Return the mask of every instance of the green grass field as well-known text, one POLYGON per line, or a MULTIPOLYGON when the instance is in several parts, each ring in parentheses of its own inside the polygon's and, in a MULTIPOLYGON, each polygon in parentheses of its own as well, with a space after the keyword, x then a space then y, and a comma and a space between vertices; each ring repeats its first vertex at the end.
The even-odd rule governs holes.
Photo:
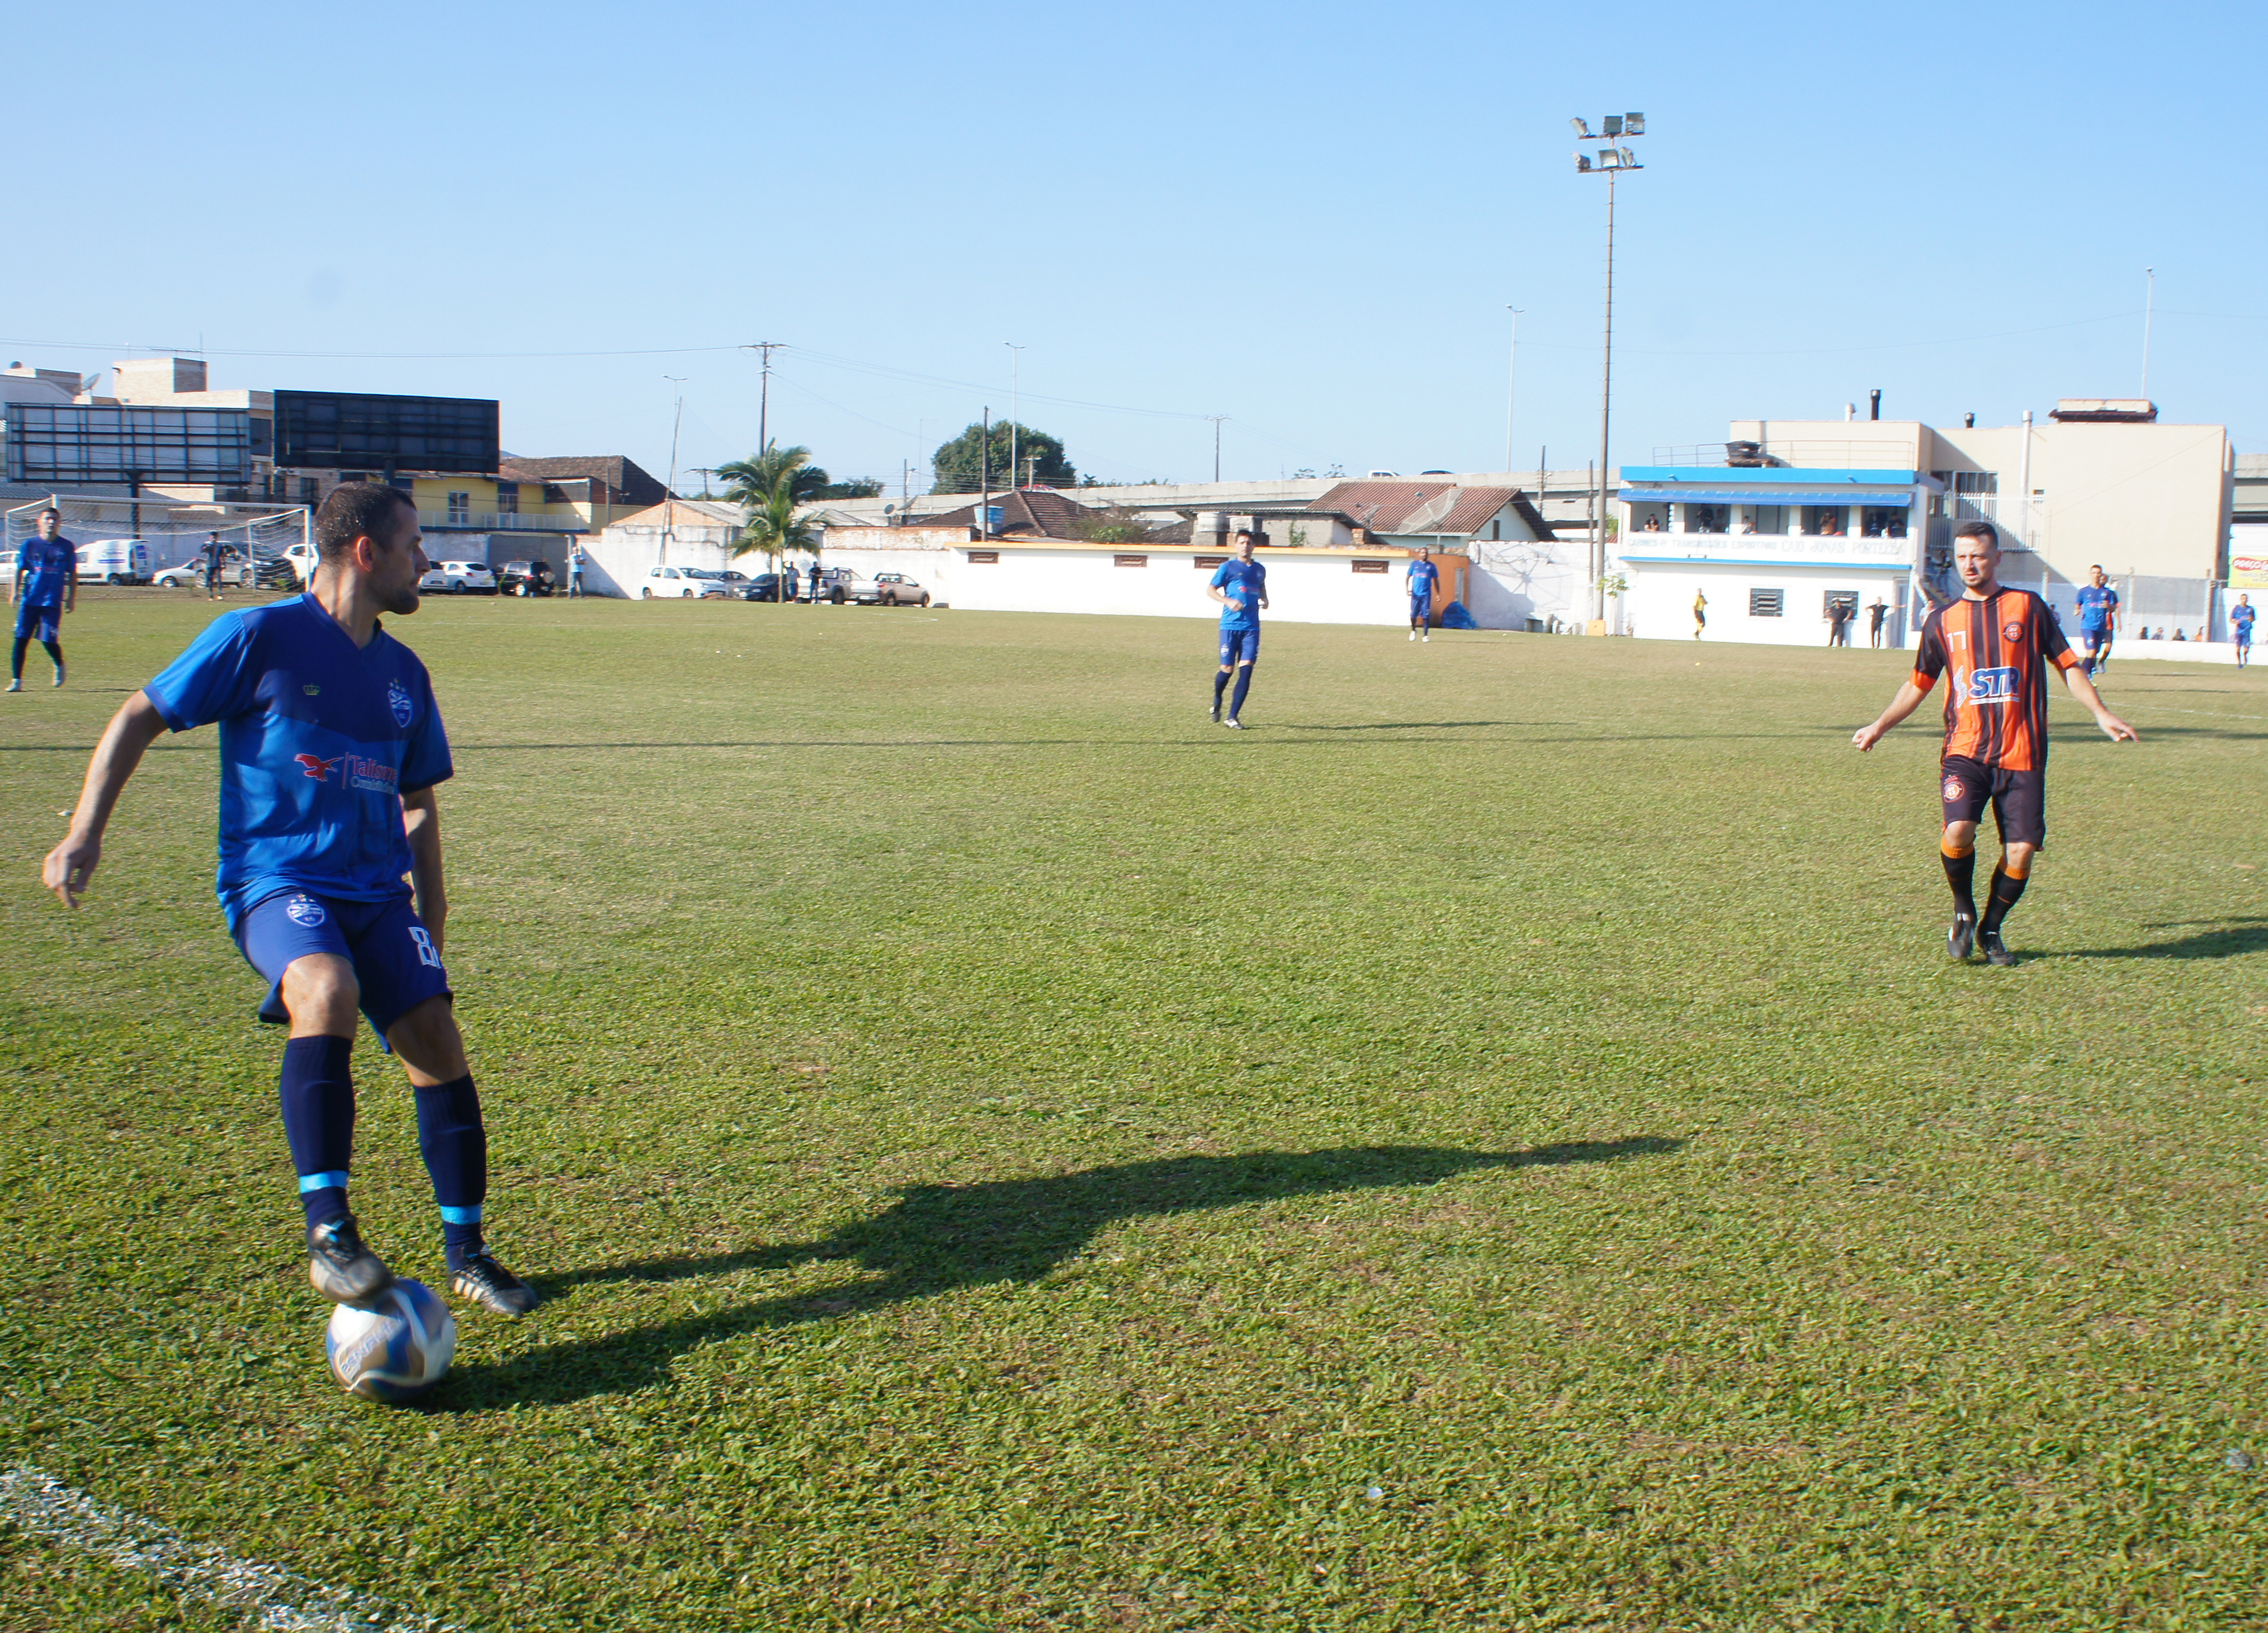
MULTIPOLYGON (((88 908, 72 916, 36 887, 101 721, 210 615, 156 596, 91 600, 69 626, 73 685, 1 699, 0 1463, 22 1461, 202 1541, 477 1629, 2097 1629, 2268 1626, 2268 1396, 2262 1335, 2268 913, 2259 888, 2268 676, 2130 661, 2106 688, 2145 741, 2115 747, 2058 702, 2049 851, 2009 929, 2016 970, 1945 962, 1931 708, 1867 758, 1847 745, 1904 673, 1900 655, 1272 625, 1242 736, 1204 722, 1211 637, 1203 622, 845 609, 448 601, 393 625, 432 666, 460 766, 442 796, 454 901, 447 947, 494 1139, 493 1239, 550 1301, 518 1325, 466 1313, 456 1372, 422 1409, 372 1408, 328 1379, 274 1092, 278 1042, 212 902, 213 733, 161 742, 128 796, 88 908)), ((0 1628, 232 1628, 250 1623, 18 1531, 0 1534, 0 1628)), ((368 1233, 409 1274, 438 1276, 439 1247, 405 1088, 364 1034, 356 1199, 368 1233)))

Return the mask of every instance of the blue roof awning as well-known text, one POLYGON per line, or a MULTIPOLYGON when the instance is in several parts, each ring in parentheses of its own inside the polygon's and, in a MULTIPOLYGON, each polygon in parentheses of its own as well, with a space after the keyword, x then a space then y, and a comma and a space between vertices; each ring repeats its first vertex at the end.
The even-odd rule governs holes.
POLYGON ((1666 485, 1621 489, 1618 497, 1624 502, 1645 503, 1653 502, 1720 504, 1860 505, 1906 508, 1913 504, 1911 489, 1866 490, 1845 487, 1764 488, 1666 485))

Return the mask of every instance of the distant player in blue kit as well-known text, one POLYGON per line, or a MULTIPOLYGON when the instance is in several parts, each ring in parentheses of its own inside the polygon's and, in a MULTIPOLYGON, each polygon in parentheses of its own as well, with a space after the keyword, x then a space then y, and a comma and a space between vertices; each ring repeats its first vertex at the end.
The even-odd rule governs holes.
POLYGON ((439 1206, 451 1291, 501 1315, 519 1315, 538 1302, 535 1291, 488 1253, 482 1229, 488 1173, 486 1134, 441 955, 446 896, 435 787, 453 774, 450 750, 423 665, 379 625, 379 614, 415 614, 426 560, 411 499, 392 486, 355 482, 335 489, 315 518, 319 561, 306 594, 216 618, 177 659, 119 710, 93 754, 67 837, 45 859, 43 883, 74 908, 98 868, 107 822, 144 753, 162 732, 220 725, 219 896, 232 938, 269 989, 259 1019, 289 1025, 280 1084, 283 1118, 306 1215, 310 1279, 320 1295, 340 1304, 364 1301, 391 1284, 392 1270, 362 1242, 347 1200, 356 1101, 349 1061, 360 1011, 405 1066, 414 1092, 419 1142, 439 1206))
POLYGON ((2090 568, 2091 582, 2079 590, 2076 598, 2088 675, 2092 680, 2106 666, 2115 636, 2119 605, 2119 595, 2108 583, 2104 570, 2098 564, 2090 568))
POLYGON ((21 692, 24 661, 32 639, 40 640, 54 666, 54 687, 64 685, 67 669, 60 640, 61 620, 66 612, 74 610, 78 569, 75 545, 59 534, 60 513, 49 507, 36 518, 36 533, 21 547, 11 585, 11 599, 17 606, 9 693, 21 692))
POLYGON ((1219 625, 1219 666, 1214 682, 1210 719, 1233 729, 1241 729, 1240 713, 1248 695, 1260 642, 1260 612, 1267 607, 1266 568, 1254 559, 1254 537, 1249 532, 1238 531, 1234 555, 1218 568, 1209 582, 1208 594, 1223 607, 1219 625), (1222 713, 1222 697, 1233 673, 1236 680, 1225 721, 1222 713))
POLYGON ((1440 577, 1439 570, 1431 561, 1429 550, 1421 547, 1418 558, 1409 563, 1406 572, 1410 598, 1410 639, 1430 641, 1429 626, 1434 590, 1440 577))

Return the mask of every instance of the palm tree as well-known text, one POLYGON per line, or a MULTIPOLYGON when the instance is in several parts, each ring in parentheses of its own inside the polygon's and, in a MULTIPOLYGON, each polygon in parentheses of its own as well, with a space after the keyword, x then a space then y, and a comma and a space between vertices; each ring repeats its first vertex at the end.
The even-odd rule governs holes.
POLYGON ((792 474, 795 496, 799 503, 814 499, 829 482, 828 473, 810 464, 810 450, 799 445, 781 449, 775 441, 759 454, 729 463, 711 473, 726 482, 726 498, 753 509, 762 504, 783 474, 792 474))
POLYGON ((756 459, 733 462, 717 473, 728 481, 727 498, 751 512, 733 550, 735 557, 761 550, 780 570, 787 553, 799 551, 816 556, 821 549, 821 528, 798 515, 797 479, 809 454, 800 446, 779 451, 775 445, 756 459))

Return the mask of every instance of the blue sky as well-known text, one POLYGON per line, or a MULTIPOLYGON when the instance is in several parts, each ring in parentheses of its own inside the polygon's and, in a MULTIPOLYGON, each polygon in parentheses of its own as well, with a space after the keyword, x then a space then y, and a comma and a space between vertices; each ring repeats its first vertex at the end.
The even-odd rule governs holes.
POLYGON ((1022 345, 1023 420, 1063 435, 1078 467, 1112 479, 1210 476, 1212 414, 1224 414, 1223 475, 1502 464, 1510 305, 1521 305, 1515 459, 1579 466, 1596 451, 1604 184, 1573 173, 1569 115, 1642 109, 1650 129, 1618 207, 1616 463, 1720 437, 1730 416, 1833 417, 1880 386, 1889 416, 2001 423, 2063 396, 2131 394, 2139 387, 2145 267, 2158 269, 2150 389, 2169 420, 2228 423, 2241 450, 2268 448, 2268 309, 2251 78, 2268 53, 2268 8, 2202 4, 1821 7, 1152 4, 1138 8, 411 4, 376 11, 293 5, 43 7, 11 18, 10 212, 21 242, 0 269, 0 352, 43 365, 94 370, 135 349, 204 346, 215 383, 497 396, 508 448, 524 454, 624 452, 663 474, 682 375, 684 471, 749 452, 757 442, 756 340, 779 340, 770 427, 836 473, 887 477, 1010 394, 1012 341, 1022 345))

